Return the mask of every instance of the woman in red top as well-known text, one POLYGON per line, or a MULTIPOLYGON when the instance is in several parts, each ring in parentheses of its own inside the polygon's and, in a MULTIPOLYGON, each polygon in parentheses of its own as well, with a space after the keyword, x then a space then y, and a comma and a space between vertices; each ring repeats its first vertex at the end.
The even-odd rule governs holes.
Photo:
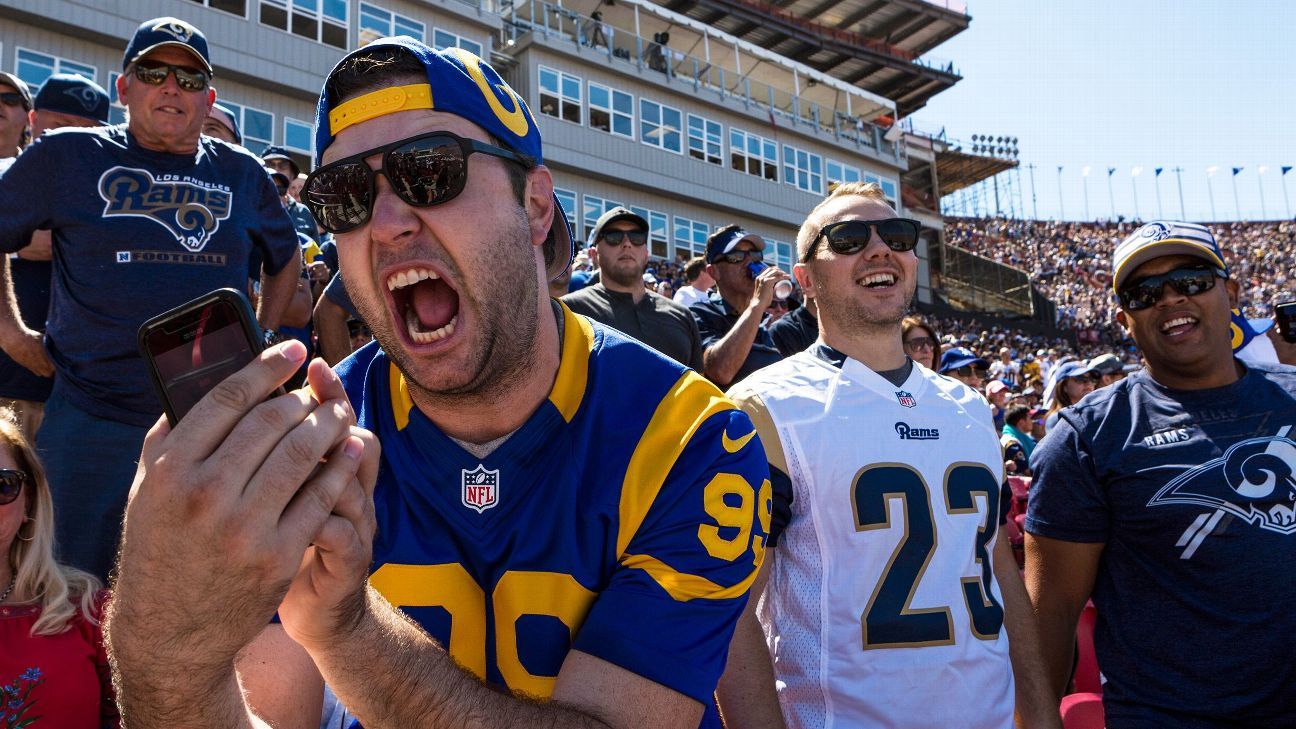
POLYGON ((95 576, 57 563, 54 558, 52 499, 44 472, 28 441, 14 424, 0 416, 0 729, 24 726, 33 729, 117 728, 120 723, 111 689, 110 674, 99 621, 106 595, 95 576))

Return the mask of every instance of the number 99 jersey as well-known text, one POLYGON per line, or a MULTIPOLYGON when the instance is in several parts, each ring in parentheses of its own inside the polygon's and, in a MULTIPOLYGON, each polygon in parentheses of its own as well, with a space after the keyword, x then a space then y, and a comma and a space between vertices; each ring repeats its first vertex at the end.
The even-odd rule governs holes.
POLYGON ((789 727, 947 727, 1002 729, 1013 724, 1014 686, 999 588, 991 571, 991 553, 1001 513, 1002 458, 988 405, 974 390, 916 365, 900 388, 862 364, 820 344, 751 375, 729 394, 753 418, 769 458, 775 494, 770 574, 758 612, 768 640, 781 706, 789 727))
POLYGON ((462 667, 488 683, 540 698, 549 698, 566 654, 574 647, 693 698, 707 708, 702 726, 720 727, 713 698, 735 624, 763 556, 770 520, 770 487, 766 460, 750 420, 706 380, 672 360, 564 308, 561 362, 551 393, 524 425, 484 457, 474 455, 440 431, 411 401, 404 376, 374 343, 362 348, 338 369, 362 425, 376 433, 383 447, 375 498, 378 526, 370 584, 433 636, 462 667))

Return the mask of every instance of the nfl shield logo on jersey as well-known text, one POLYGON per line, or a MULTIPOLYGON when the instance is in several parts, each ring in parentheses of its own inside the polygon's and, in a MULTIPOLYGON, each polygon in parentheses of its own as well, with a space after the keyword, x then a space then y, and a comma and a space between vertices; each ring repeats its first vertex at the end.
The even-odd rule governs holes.
POLYGON ((907 408, 911 408, 916 407, 917 403, 916 399, 914 398, 912 394, 905 391, 896 391, 896 396, 900 405, 907 408))
POLYGON ((495 506, 498 502, 499 470, 487 470, 480 463, 477 468, 471 471, 465 469, 461 469, 462 486, 461 499, 464 506, 471 508, 480 513, 495 506))

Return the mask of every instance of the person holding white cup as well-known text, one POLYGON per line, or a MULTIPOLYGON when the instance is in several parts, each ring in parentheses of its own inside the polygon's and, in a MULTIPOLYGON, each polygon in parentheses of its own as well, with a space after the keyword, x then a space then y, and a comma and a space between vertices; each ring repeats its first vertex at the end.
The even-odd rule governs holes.
POLYGON ((787 289, 782 299, 791 293, 792 283, 788 273, 763 261, 766 243, 760 236, 747 232, 737 225, 729 225, 715 232, 708 238, 706 250, 707 273, 715 279, 718 292, 689 308, 697 320, 703 348, 703 374, 720 386, 729 386, 760 368, 779 361, 782 357, 767 330, 761 326, 762 319, 781 286, 787 289))

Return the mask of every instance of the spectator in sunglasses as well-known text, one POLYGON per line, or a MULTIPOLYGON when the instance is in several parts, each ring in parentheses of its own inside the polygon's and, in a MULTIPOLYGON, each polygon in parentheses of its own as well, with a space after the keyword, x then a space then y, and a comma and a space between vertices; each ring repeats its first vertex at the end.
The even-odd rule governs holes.
MULTIPOLYGON (((751 420, 699 374, 551 298, 545 283, 570 267, 572 234, 543 157, 539 127, 525 103, 488 63, 461 49, 438 51, 402 35, 375 41, 346 55, 326 78, 317 120, 317 164, 301 194, 323 227, 335 234, 345 288, 376 339, 332 369, 310 364, 307 389, 263 401, 305 357, 296 341, 275 346, 213 391, 173 430, 161 424, 149 434, 128 516, 108 628, 125 717, 145 725, 242 723, 251 706, 274 725, 318 726, 324 686, 368 726, 610 726, 690 729, 721 724, 713 699, 729 640, 763 552, 769 516, 767 468, 751 420)), ((612 257, 637 241, 609 231, 600 246, 612 257)), ((608 270, 637 268, 607 259, 608 270)))
POLYGON ((32 97, 28 85, 16 76, 9 73, 0 73, 0 161, 15 157, 27 145, 29 124, 28 114, 32 107, 32 97))
POLYGON ((590 236, 600 265, 601 276, 597 282, 561 298, 572 311, 609 326, 696 370, 702 369, 702 351, 696 322, 687 309, 653 290, 647 280, 648 248, 648 223, 642 217, 623 207, 607 210, 597 222, 590 236))
POLYGON ((788 274, 763 262, 766 243, 760 236, 748 233, 737 225, 728 225, 709 236, 706 248, 707 272, 716 282, 717 290, 705 301, 693 304, 689 309, 697 320, 704 352, 704 374, 718 385, 727 386, 740 380, 760 368, 779 361, 782 357, 767 329, 761 325, 766 312, 775 295, 776 284, 789 278, 788 274))
POLYGON ((809 348, 819 338, 819 327, 817 315, 817 305, 812 293, 804 290, 799 293, 804 297, 801 305, 792 309, 768 326, 769 333, 780 353, 786 357, 809 348))
POLYGON ((1095 389, 1098 383, 1098 373, 1084 361, 1071 360, 1060 363, 1053 368, 1043 396, 1044 405, 1048 412, 1045 425, 1050 429, 1057 421, 1057 413, 1064 408, 1074 405, 1095 389))
POLYGON ((120 723, 115 705, 107 657, 99 621, 107 594, 93 575, 55 561, 53 501, 41 463, 21 430, 0 412, 0 647, 0 684, 11 691, 3 695, 0 716, 37 718, 37 724, 72 727, 118 727, 120 723))
POLYGON ((988 373, 989 363, 983 358, 979 357, 969 349, 962 347, 954 347, 942 353, 940 362, 939 373, 956 379, 968 386, 980 392, 988 373))
MULTIPOLYGON (((29 439, 34 439, 43 417, 44 405, 50 394, 53 383, 52 377, 37 373, 52 372, 52 365, 41 343, 41 335, 49 314, 51 278, 53 269, 51 236, 49 230, 39 230, 32 235, 30 243, 9 260, 11 280, 19 309, 15 324, 22 323, 9 331, 10 336, 0 337, 0 346, 7 349, 0 357, 0 404, 13 410, 20 426, 29 439)), ((50 129, 61 127, 86 127, 106 125, 109 119, 109 101, 107 92, 92 81, 76 74, 54 74, 42 85, 32 102, 33 110, 28 115, 34 139, 39 139, 50 129)))
POLYGON ((941 356, 941 349, 940 340, 934 329, 926 321, 919 317, 911 316, 905 318, 902 323, 902 335, 906 354, 917 363, 933 371, 937 371, 941 356))
MULTIPOLYGON (((0 304, 0 344, 21 336, 47 349, 48 358, 18 360, 38 374, 55 376, 37 441, 57 503, 56 524, 62 559, 103 579, 112 565, 124 506, 144 436, 162 409, 139 354, 136 336, 140 325, 151 317, 221 287, 245 289, 253 250, 261 253, 259 323, 266 329, 277 329, 296 288, 301 265, 296 235, 260 160, 247 151, 200 133, 215 98, 206 38, 197 28, 177 18, 156 18, 140 24, 126 48, 116 91, 129 112, 127 124, 64 130, 36 141, 0 179, 0 251, 11 252, 28 245, 35 230, 50 229, 54 254, 50 312, 44 337, 18 326, 17 311, 0 304)), ((11 281, 7 266, 0 278, 0 302, 8 302, 11 281)))
POLYGON ((728 668, 717 695, 727 723, 740 727, 1012 726, 1017 712, 1026 726, 1058 727, 1057 708, 1039 674, 1037 638, 1011 546, 995 532, 1002 523, 1004 457, 985 401, 976 390, 915 365, 902 348, 902 323, 917 286, 919 223, 897 217, 877 183, 840 184, 807 217, 797 237, 796 281, 817 301, 821 337, 810 348, 755 373, 730 390, 728 395, 753 417, 769 464, 773 507, 767 552, 730 649, 728 668), (907 566, 895 554, 903 543, 922 543, 922 554, 907 566), (914 620, 906 607, 917 590, 927 619, 914 620), (947 679, 950 666, 957 666, 956 689, 947 679))
POLYGON ((1103 694, 1107 726, 1282 726, 1296 716, 1290 643, 1272 637, 1296 633, 1296 582, 1290 578, 1296 555, 1293 508, 1296 498, 1296 370, 1283 365, 1240 361, 1233 354, 1230 324, 1240 289, 1213 234, 1201 225, 1157 221, 1141 226, 1116 246, 1112 259, 1112 283, 1120 308, 1115 317, 1142 351, 1146 367, 1063 410, 1030 459, 1034 474, 1026 520, 1026 569, 1031 597, 1040 619, 1049 678, 1059 695, 1067 682, 1077 618, 1090 598, 1101 616, 1093 644, 1105 679, 1103 694))

